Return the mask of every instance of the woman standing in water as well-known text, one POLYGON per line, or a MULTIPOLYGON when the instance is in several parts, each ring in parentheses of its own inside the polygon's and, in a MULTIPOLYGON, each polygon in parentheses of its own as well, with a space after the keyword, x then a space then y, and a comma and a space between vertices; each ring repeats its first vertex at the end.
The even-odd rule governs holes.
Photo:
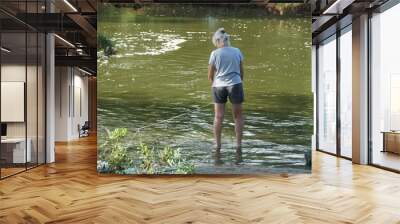
POLYGON ((235 123, 236 142, 237 162, 241 162, 241 151, 242 133, 244 122, 242 112, 242 103, 244 102, 243 79, 244 74, 243 69, 243 56, 241 52, 238 48, 231 47, 230 43, 229 36, 225 31, 224 28, 219 28, 213 36, 212 41, 217 49, 211 52, 208 70, 208 78, 212 85, 212 93, 214 104, 215 115, 214 120, 214 136, 215 140, 216 154, 219 155, 221 147, 221 133, 225 110, 225 104, 228 98, 232 104, 232 110, 235 123))

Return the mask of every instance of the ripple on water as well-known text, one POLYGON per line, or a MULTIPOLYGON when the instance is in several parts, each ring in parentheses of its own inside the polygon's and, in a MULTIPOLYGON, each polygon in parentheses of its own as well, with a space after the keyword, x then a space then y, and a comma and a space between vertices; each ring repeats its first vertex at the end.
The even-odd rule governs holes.
POLYGON ((126 34, 118 33, 114 34, 111 40, 115 43, 115 47, 118 54, 112 57, 118 58, 136 56, 134 55, 147 56, 145 55, 151 56, 164 54, 168 52, 177 50, 181 48, 180 45, 187 41, 181 35, 168 33, 146 32, 139 32, 136 34, 126 34))

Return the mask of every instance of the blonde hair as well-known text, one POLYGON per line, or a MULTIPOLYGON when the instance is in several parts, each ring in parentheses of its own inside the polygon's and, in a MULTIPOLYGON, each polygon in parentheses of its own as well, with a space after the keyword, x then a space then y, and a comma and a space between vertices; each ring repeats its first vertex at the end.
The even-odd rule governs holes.
POLYGON ((229 35, 225 32, 224 28, 219 28, 214 34, 212 38, 212 43, 213 41, 214 46, 218 47, 218 44, 223 43, 224 46, 230 46, 230 39, 229 35))

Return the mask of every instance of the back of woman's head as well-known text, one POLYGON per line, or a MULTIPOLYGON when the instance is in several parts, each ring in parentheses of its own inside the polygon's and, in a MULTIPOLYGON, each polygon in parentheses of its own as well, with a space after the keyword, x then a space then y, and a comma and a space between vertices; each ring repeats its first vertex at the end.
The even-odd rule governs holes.
POLYGON ((213 41, 214 46, 219 47, 221 45, 226 46, 230 46, 230 40, 229 35, 225 32, 224 28, 219 28, 214 34, 212 38, 212 43, 213 41))

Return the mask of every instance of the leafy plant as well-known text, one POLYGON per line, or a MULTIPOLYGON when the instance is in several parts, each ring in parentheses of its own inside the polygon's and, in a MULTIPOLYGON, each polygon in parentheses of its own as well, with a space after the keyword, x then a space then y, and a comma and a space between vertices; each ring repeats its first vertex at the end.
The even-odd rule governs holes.
POLYGON ((156 171, 155 160, 156 160, 154 147, 151 147, 143 143, 141 143, 138 148, 140 155, 141 162, 140 167, 141 168, 148 174, 152 174, 156 173, 156 171))
POLYGON ((170 167, 176 167, 176 172, 174 173, 181 174, 189 174, 194 173, 194 164, 188 162, 184 160, 179 148, 175 150, 168 146, 166 146, 160 153, 160 161, 166 165, 170 167))
POLYGON ((180 157, 180 149, 174 150, 171 147, 167 146, 160 152, 160 161, 164 163, 169 166, 175 166, 176 164, 176 163, 180 157))
POLYGON ((98 34, 97 41, 98 48, 99 50, 103 50, 105 56, 109 56, 113 54, 115 54, 114 44, 113 43, 110 39, 105 36, 101 34, 98 34))
POLYGON ((125 142, 123 141, 126 136, 128 132, 126 128, 118 128, 109 133, 103 145, 101 145, 102 159, 107 162, 108 167, 112 170, 120 171, 125 169, 131 166, 133 162, 128 154, 128 148, 125 142))
POLYGON ((175 149, 169 146, 162 147, 159 143, 145 144, 147 143, 141 143, 135 147, 129 147, 129 143, 126 139, 128 135, 128 130, 125 128, 118 128, 110 132, 108 130, 104 142, 100 147, 98 166, 99 172, 113 172, 121 174, 131 174, 135 173, 140 174, 190 174, 194 173, 195 167, 193 163, 188 161, 181 152, 179 148, 175 149))
POLYGON ((140 168, 143 169, 139 172, 149 174, 160 174, 164 173, 177 174, 189 174, 194 173, 195 168, 193 164, 185 160, 179 149, 174 149, 169 146, 165 146, 162 150, 158 149, 161 147, 146 145, 148 144, 141 143, 138 148, 140 155, 141 163, 140 168))
POLYGON ((178 168, 175 173, 178 174, 194 174, 195 170, 195 167, 193 163, 184 163, 182 164, 178 167, 178 168))

